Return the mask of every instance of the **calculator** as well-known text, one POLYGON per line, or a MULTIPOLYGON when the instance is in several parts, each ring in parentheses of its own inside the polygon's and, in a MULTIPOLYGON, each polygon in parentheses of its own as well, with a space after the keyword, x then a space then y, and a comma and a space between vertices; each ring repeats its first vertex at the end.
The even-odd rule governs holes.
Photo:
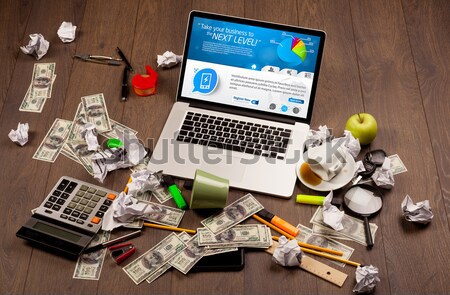
POLYGON ((31 218, 19 230, 16 234, 17 237, 30 241, 34 244, 71 258, 77 258, 82 252, 101 228, 101 223, 104 215, 118 195, 117 192, 73 178, 66 176, 62 176, 58 181, 39 207, 35 209, 31 218))

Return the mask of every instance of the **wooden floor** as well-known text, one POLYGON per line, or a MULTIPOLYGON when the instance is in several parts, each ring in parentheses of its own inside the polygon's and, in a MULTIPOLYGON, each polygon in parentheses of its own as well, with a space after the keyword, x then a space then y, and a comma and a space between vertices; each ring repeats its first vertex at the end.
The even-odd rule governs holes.
MULTIPOLYGON (((379 135, 367 150, 382 148, 389 154, 398 154, 409 171, 396 176, 394 188, 385 194, 383 211, 371 221, 379 225, 374 248, 370 251, 355 242, 344 242, 355 249, 352 260, 377 266, 382 280, 375 289, 377 294, 395 294, 450 293, 450 230, 450 139, 448 129, 450 125, 450 2, 446 0, 395 0, 243 1, 239 0, 219 1, 195 0, 121 1, 0 0, 0 62, 2 66, 0 84, 1 197, 0 201, 2 232, 0 239, 0 294, 327 294, 350 294, 355 283, 355 267, 347 266, 341 270, 349 275, 342 289, 299 269, 288 270, 273 264, 269 255, 256 251, 247 252, 245 270, 234 272, 190 273, 186 276, 177 271, 170 271, 150 285, 145 282, 137 286, 107 257, 99 281, 72 280, 75 262, 33 248, 15 235, 60 176, 67 175, 91 182, 97 182, 79 166, 61 155, 53 164, 31 159, 33 155, 55 118, 72 120, 81 96, 104 92, 110 117, 138 131, 142 140, 158 138, 175 97, 179 68, 160 71, 157 95, 145 99, 132 95, 126 103, 120 102, 121 69, 73 60, 73 55, 82 53, 114 55, 117 45, 127 54, 136 70, 143 73, 146 64, 156 67, 156 55, 170 50, 181 55, 188 12, 197 9, 325 30, 328 36, 316 99, 312 128, 325 124, 333 128, 335 136, 342 134, 346 120, 352 114, 364 111, 375 115, 379 125, 379 135), (28 87, 35 59, 20 52, 19 47, 27 44, 31 33, 42 33, 50 43, 50 49, 40 62, 56 62, 57 75, 52 97, 46 104, 42 113, 19 112, 19 107, 28 87), (407 193, 415 202, 429 199, 435 217, 426 228, 402 220, 400 204, 407 193), (16 129, 18 122, 28 122, 30 126, 30 142, 22 148, 14 144, 6 137, 11 129, 16 129), (74 43, 63 44, 55 34, 62 21, 70 21, 77 25, 77 38, 74 43)), ((316 207, 295 204, 295 197, 285 200, 254 194, 263 205, 294 224, 301 223, 307 225, 316 207)), ((135 240, 139 255, 168 235, 167 231, 146 228, 143 236, 135 240)), ((104 186, 121 191, 130 171, 122 170, 108 174, 104 186)), ((203 218, 191 210, 187 212, 180 226, 195 229, 203 218)), ((316 194, 298 182, 294 193, 316 194)), ((239 198, 244 193, 236 190, 229 196, 229 202, 239 198)))

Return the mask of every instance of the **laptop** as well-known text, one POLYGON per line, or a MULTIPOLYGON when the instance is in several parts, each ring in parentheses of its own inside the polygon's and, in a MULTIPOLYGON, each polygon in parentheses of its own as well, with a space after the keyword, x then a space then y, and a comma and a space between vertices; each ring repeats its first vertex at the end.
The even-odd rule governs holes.
POLYGON ((228 179, 231 187, 286 198, 292 197, 296 180, 296 164, 301 158, 311 119, 326 34, 322 31, 197 11, 192 11, 189 17, 176 100, 171 110, 147 168, 154 171, 163 170, 165 174, 192 180, 197 169, 228 179))

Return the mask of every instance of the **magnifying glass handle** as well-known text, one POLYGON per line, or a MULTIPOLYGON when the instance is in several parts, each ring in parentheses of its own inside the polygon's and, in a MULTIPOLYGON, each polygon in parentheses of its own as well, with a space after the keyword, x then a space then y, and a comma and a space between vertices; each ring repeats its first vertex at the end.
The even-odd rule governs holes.
POLYGON ((364 224, 366 237, 367 245, 367 246, 370 250, 373 246, 374 245, 371 233, 371 231, 369 223, 368 216, 364 216, 364 224))

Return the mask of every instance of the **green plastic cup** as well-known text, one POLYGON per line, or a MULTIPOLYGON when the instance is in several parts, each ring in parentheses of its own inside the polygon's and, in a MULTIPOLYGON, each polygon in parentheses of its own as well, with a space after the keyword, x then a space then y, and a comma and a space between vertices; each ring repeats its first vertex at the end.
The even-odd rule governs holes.
POLYGON ((193 209, 219 208, 223 208, 226 206, 229 190, 229 180, 217 176, 206 172, 199 169, 197 169, 195 175, 190 201, 190 208, 193 209))

